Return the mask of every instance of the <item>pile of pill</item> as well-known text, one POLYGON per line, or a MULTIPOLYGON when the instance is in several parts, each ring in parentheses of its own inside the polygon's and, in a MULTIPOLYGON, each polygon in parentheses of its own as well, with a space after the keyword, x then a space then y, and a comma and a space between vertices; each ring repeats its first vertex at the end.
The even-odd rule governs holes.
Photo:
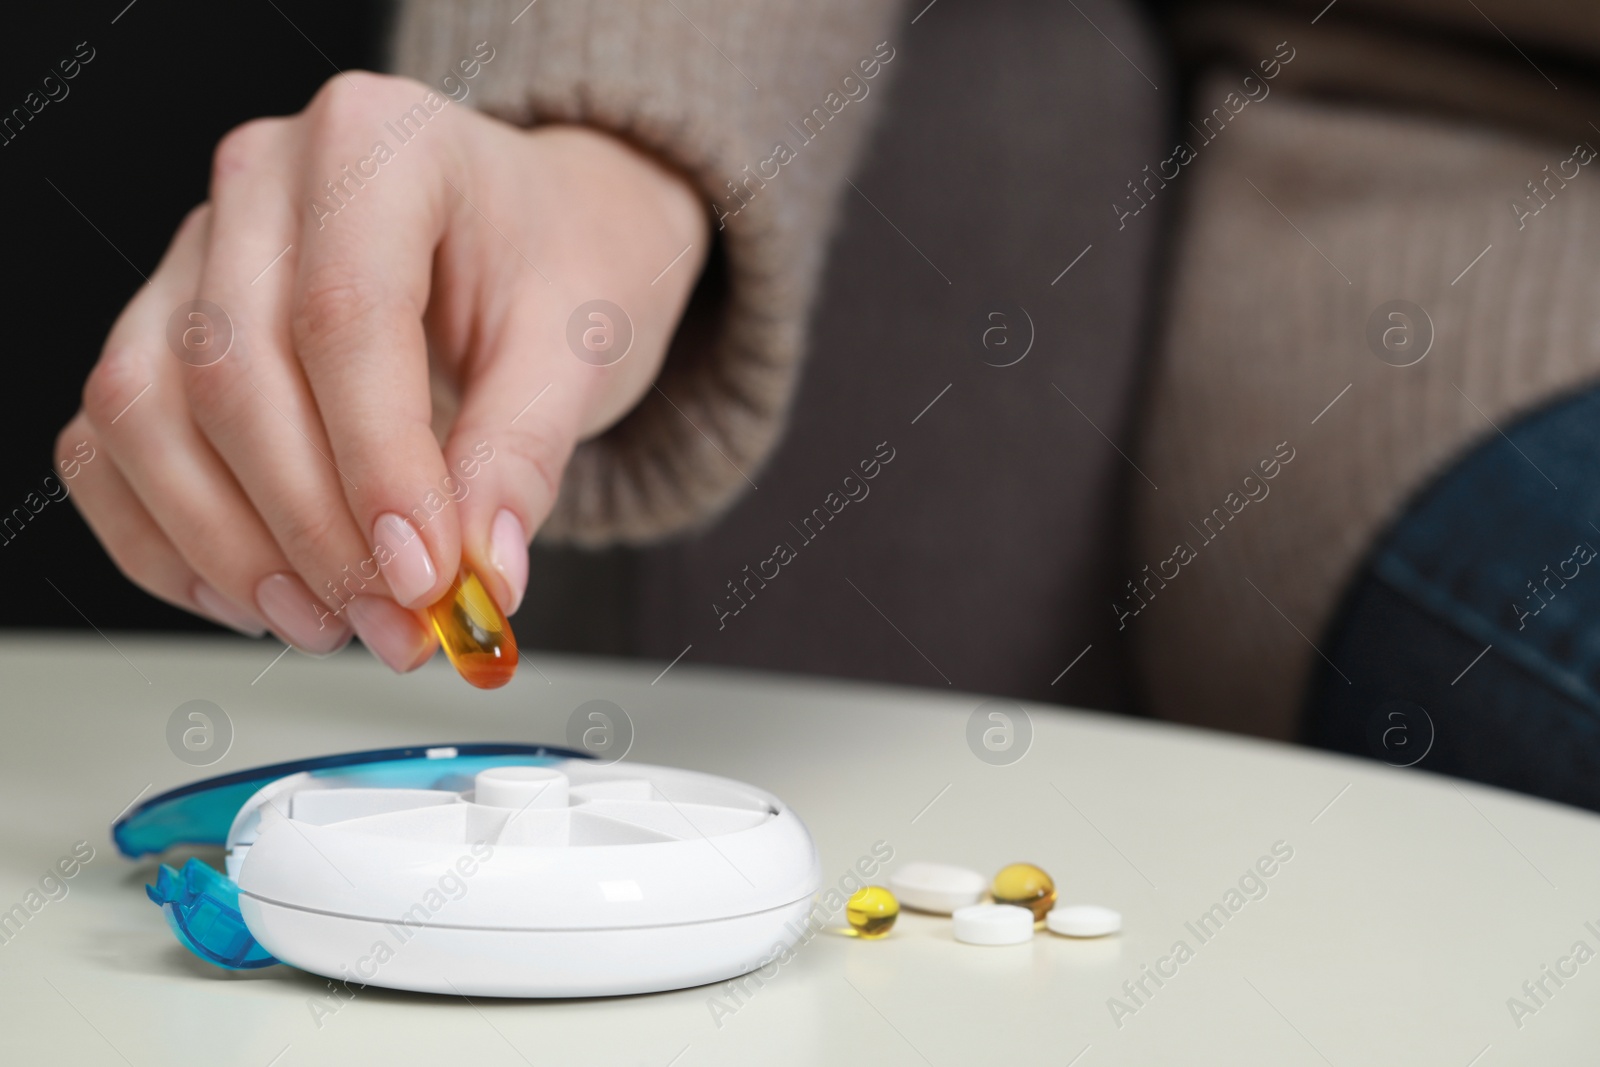
POLYGON ((1054 880, 1040 867, 1025 862, 1007 865, 988 881, 976 871, 946 864, 918 861, 904 864, 889 877, 889 887, 868 886, 855 893, 846 904, 846 917, 855 936, 876 940, 889 934, 902 904, 913 910, 952 917, 954 939, 972 945, 1014 945, 1030 941, 1038 925, 1064 937, 1091 938, 1117 933, 1122 927, 1121 915, 1113 909, 1095 905, 1057 906, 1058 896, 1054 880))

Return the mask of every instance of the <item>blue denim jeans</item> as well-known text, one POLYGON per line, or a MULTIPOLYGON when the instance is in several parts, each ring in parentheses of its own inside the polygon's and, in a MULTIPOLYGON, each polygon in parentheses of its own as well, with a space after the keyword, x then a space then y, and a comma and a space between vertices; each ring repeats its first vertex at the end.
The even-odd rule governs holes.
POLYGON ((1310 744, 1489 783, 1600 811, 1600 387, 1556 401, 1475 447, 1414 499, 1378 543, 1351 587, 1320 648, 1335 667, 1319 661, 1302 726, 1302 739, 1310 744))

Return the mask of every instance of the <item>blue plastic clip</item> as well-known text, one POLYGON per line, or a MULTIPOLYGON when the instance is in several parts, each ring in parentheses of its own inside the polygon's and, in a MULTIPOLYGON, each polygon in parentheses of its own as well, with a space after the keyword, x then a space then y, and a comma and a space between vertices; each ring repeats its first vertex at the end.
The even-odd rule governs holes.
POLYGON ((239 970, 260 968, 278 963, 253 937, 243 920, 238 905, 238 885, 198 859, 190 858, 180 871, 166 864, 160 866, 156 885, 146 887, 148 897, 161 908, 178 940, 196 956, 220 967, 239 970))

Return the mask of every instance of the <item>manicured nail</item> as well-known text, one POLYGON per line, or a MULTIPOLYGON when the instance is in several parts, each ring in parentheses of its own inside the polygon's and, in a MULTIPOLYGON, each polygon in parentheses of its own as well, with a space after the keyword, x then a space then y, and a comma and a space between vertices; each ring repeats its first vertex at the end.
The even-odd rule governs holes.
POLYGON ((492 523, 490 551, 490 562, 501 575, 509 587, 511 603, 503 606, 507 615, 514 614, 520 606, 525 592, 529 566, 528 547, 522 522, 508 509, 500 509, 492 523))
POLYGON ((256 588, 257 607, 276 633, 285 641, 304 651, 318 655, 331 653, 342 647, 352 637, 352 630, 346 622, 315 599, 299 577, 288 573, 278 573, 263 579, 256 588))
POLYGON ((373 539, 376 559, 396 601, 403 606, 417 607, 436 582, 437 572, 419 532, 405 518, 393 513, 385 513, 374 522, 373 539))
POLYGON ((345 613, 364 645, 378 658, 397 673, 405 673, 415 669, 430 658, 434 648, 431 634, 412 612, 400 607, 389 599, 375 596, 359 596, 350 601, 345 613))
POLYGON ((205 614, 217 622, 247 636, 259 637, 264 634, 266 628, 262 621, 243 609, 238 607, 204 581, 197 581, 191 592, 192 599, 205 614))

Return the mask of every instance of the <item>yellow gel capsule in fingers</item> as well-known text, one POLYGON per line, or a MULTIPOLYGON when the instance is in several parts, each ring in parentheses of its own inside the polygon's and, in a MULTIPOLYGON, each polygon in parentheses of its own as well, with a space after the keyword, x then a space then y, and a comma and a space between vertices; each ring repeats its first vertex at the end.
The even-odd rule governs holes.
POLYGON ((856 936, 866 939, 877 939, 886 936, 894 926, 900 910, 899 902, 889 890, 878 886, 868 886, 854 893, 846 903, 846 919, 856 936))
POLYGON ((1029 909, 1033 914, 1036 923, 1042 922, 1057 900, 1057 892, 1053 879, 1043 870, 1036 865, 1025 863, 1014 863, 1003 868, 996 874, 991 887, 991 895, 996 903, 1014 905, 1029 909))
POLYGON ((489 689, 501 687, 512 679, 518 660, 518 651, 512 627, 477 576, 463 566, 448 594, 427 609, 430 621, 448 658, 463 678, 474 687, 489 689))

